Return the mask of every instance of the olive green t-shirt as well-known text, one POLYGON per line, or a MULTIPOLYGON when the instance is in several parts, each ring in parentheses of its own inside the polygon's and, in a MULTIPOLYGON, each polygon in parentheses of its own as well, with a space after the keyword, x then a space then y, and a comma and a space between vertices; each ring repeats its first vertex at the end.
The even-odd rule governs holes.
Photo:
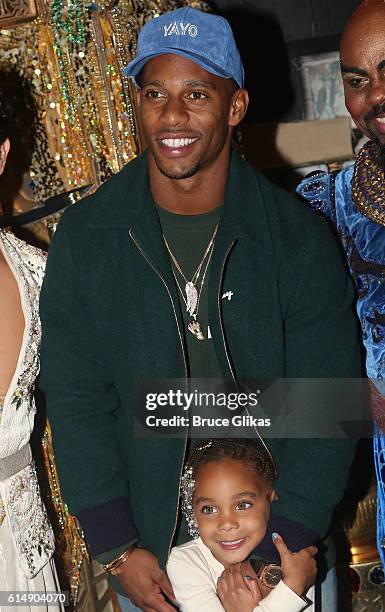
MULTIPOLYGON (((184 215, 172 213, 157 206, 158 213, 163 233, 172 252, 186 278, 190 281, 199 265, 221 217, 222 205, 207 213, 196 215, 184 215)), ((171 260, 171 264, 179 284, 178 294, 184 321, 184 327, 187 349, 187 354, 190 378, 209 378, 218 379, 223 377, 210 335, 208 323, 208 284, 210 272, 210 263, 207 269, 200 298, 196 319, 199 323, 206 339, 201 341, 188 330, 188 325, 192 319, 186 308, 185 299, 185 281, 171 260)), ((196 288, 199 294, 201 286, 201 281, 207 261, 206 257, 196 288)))

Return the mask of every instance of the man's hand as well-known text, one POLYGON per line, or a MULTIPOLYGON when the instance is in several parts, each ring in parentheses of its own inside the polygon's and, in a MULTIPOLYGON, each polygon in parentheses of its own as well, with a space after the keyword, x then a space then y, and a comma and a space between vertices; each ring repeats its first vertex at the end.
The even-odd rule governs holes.
POLYGON ((261 594, 258 588, 257 581, 253 579, 246 580, 242 575, 241 564, 239 563, 233 565, 228 569, 223 572, 217 583, 217 594, 226 612, 252 612, 262 598, 261 594))
POLYGON ((286 585, 299 596, 302 596, 315 582, 317 572, 317 568, 314 556, 317 552, 317 547, 310 546, 301 550, 297 553, 293 553, 288 549, 281 536, 275 534, 274 543, 280 555, 281 561, 281 565, 284 576, 283 580, 286 585))
POLYGON ((135 605, 145 612, 173 612, 174 610, 165 600, 164 593, 170 600, 175 601, 175 597, 170 583, 166 573, 159 566, 157 558, 149 551, 145 549, 136 548, 127 561, 118 567, 114 574, 119 581, 127 596, 135 605))

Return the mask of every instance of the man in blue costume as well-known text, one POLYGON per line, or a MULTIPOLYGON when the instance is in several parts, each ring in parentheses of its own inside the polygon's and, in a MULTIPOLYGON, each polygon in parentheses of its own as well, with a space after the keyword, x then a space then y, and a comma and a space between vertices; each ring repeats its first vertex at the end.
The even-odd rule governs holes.
POLYGON ((374 451, 378 485, 378 518, 377 535, 379 551, 383 562, 385 561, 385 474, 383 456, 385 445, 384 429, 385 419, 385 297, 385 135, 385 2, 381 0, 367 0, 360 5, 349 21, 341 40, 341 68, 347 108, 355 123, 370 139, 359 152, 354 166, 335 174, 319 174, 308 178, 301 183, 297 191, 310 202, 314 210, 321 212, 334 223, 342 241, 358 294, 357 311, 362 327, 363 340, 366 350, 366 369, 371 382, 372 408, 375 421, 374 451))

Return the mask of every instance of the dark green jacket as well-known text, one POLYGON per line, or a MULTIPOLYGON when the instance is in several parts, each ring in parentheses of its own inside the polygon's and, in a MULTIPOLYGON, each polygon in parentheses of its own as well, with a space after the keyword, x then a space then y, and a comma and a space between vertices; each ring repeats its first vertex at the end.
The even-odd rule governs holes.
MULTIPOLYGON (((140 544, 152 550, 164 562, 174 533, 178 501, 178 483, 183 461, 184 440, 156 439, 148 440, 136 438, 133 431, 133 394, 135 382, 153 378, 182 378, 188 375, 185 363, 183 322, 171 269, 148 184, 146 155, 131 162, 92 196, 70 208, 64 215, 51 246, 41 301, 43 340, 41 363, 41 385, 46 395, 63 495, 71 512, 78 516, 95 555, 129 542, 138 531, 140 544)), ((352 289, 334 239, 325 223, 294 198, 268 182, 233 153, 223 212, 213 252, 209 292, 209 322, 215 349, 225 377, 251 378, 302 377, 357 377, 361 372, 355 320, 352 310, 352 289), (221 300, 222 293, 232 290, 232 300, 221 300)), ((269 444, 278 464, 278 502, 274 502, 271 528, 282 533, 291 549, 297 549, 326 534, 334 507, 342 495, 354 448, 353 442, 329 439, 301 440, 270 440, 269 444)))

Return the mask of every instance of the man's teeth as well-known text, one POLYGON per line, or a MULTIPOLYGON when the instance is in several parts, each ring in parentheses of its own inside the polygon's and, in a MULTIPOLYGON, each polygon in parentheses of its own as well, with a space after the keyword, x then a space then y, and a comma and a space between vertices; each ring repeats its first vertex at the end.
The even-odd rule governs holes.
POLYGON ((383 117, 377 117, 376 120, 377 121, 382 124, 385 124, 385 118, 383 117))
POLYGON ((190 144, 191 144, 197 140, 196 138, 180 138, 178 139, 162 139, 161 142, 166 146, 172 148, 178 148, 186 146, 190 144))

